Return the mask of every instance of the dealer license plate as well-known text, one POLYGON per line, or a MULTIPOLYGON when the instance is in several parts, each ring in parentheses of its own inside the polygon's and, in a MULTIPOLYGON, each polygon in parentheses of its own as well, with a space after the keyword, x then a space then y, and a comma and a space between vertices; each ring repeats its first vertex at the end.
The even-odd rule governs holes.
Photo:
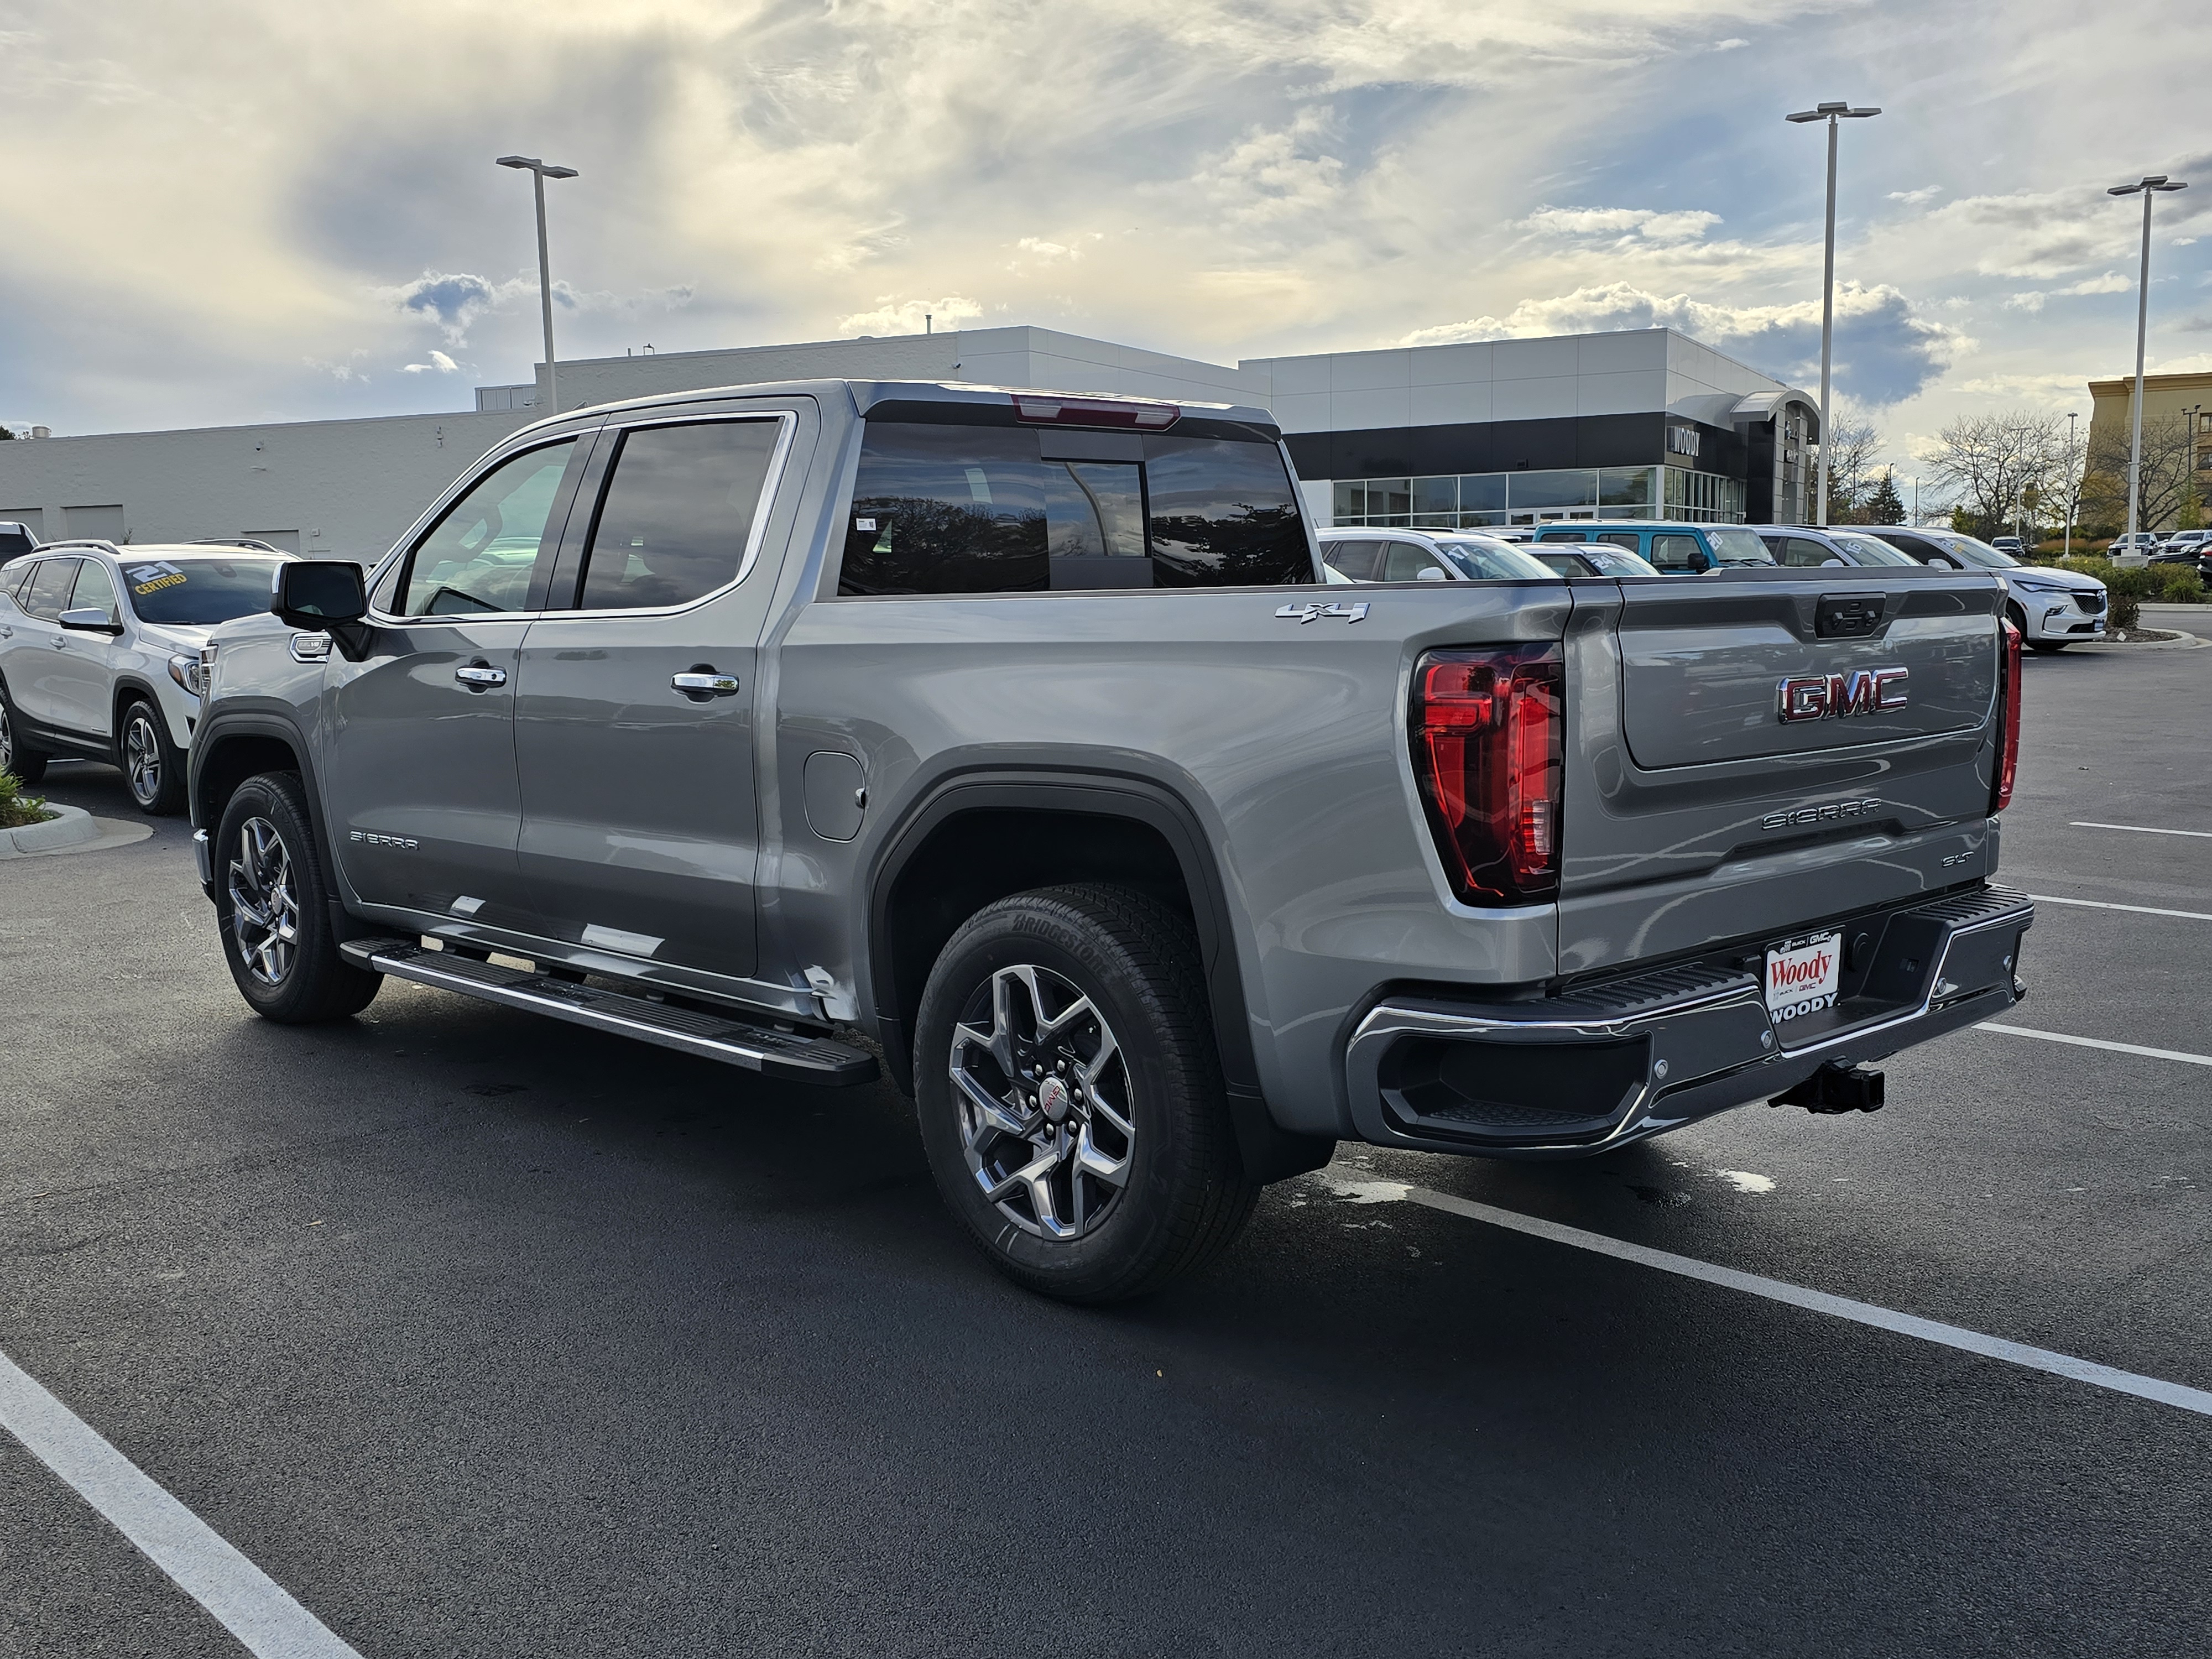
POLYGON ((1774 1019, 1780 1023, 1827 1009, 1835 1003, 1840 980, 1841 933, 1830 933, 1784 944, 1767 951, 1765 957, 1765 994, 1767 1006, 1774 1019))

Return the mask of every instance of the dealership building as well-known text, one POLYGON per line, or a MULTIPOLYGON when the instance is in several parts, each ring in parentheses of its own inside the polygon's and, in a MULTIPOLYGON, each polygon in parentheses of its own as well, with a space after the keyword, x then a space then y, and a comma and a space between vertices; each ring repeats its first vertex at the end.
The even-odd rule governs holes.
MULTIPOLYGON (((919 379, 1255 404, 1270 410, 1285 431, 1310 508, 1319 523, 1471 528, 1590 516, 1802 523, 1820 416, 1814 399, 1669 329, 1249 359, 1232 368, 1036 327, 1012 326, 901 337, 568 361, 559 365, 559 400, 564 409, 694 389, 796 379, 919 379)), ((248 535, 307 555, 373 560, 476 458, 550 408, 543 364, 533 381, 477 388, 474 409, 435 414, 63 437, 0 444, 0 520, 20 520, 46 540, 81 535, 144 543, 248 535)))

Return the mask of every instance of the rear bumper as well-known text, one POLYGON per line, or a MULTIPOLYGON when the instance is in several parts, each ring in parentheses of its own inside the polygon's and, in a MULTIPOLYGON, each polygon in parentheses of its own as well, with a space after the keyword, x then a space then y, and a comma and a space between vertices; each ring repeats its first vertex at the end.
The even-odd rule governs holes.
POLYGON ((1344 1066, 1351 1113, 1362 1137, 1376 1144, 1524 1158, 1580 1157, 1663 1132, 1730 1107, 1779 1095, 1831 1061, 1862 1064, 2003 1012, 2025 994, 2016 975, 2021 937, 2033 921, 2033 904, 2020 892, 1985 885, 1930 902, 1887 908, 1838 921, 1848 952, 1841 998, 1820 1022, 1775 1023, 1765 1005, 1759 947, 1723 952, 1693 963, 1613 978, 1558 996, 1500 1003, 1392 999, 1377 1005, 1360 1024, 1346 1049, 1344 1066))

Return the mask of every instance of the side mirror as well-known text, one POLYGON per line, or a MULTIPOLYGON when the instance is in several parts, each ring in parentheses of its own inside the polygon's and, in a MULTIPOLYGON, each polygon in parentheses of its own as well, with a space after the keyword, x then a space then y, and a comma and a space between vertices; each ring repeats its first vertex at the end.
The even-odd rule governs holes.
POLYGON ((1708 555, 1701 550, 1693 550, 1689 556, 1689 568, 1692 574, 1706 574, 1713 568, 1713 562, 1708 555))
POLYGON ((1824 559, 1821 562, 1823 568, 1832 567, 1844 567, 1846 562, 1841 558, 1834 556, 1831 556, 1824 559))
POLYGON ((104 608, 87 607, 62 611, 57 619, 60 626, 65 629, 118 636, 123 631, 122 626, 104 608))
POLYGON ((359 660, 366 647, 370 631, 364 621, 368 606, 363 573, 359 566, 345 561, 288 561, 276 566, 269 611, 291 628, 328 633, 349 660, 359 660))
POLYGON ((1434 565, 1425 566, 1418 574, 1417 580, 1425 582, 1442 582, 1450 580, 1446 572, 1434 565))

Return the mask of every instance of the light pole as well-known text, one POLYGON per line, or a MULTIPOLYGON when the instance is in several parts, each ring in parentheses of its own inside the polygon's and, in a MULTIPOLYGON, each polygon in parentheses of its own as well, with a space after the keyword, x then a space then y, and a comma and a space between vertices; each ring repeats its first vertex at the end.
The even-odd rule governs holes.
POLYGON ((1881 112, 1878 107, 1854 107, 1839 101, 1822 103, 1811 111, 1792 113, 1785 118, 1795 125, 1826 120, 1828 128, 1820 386, 1821 438, 1818 474, 1816 523, 1823 527, 1828 524, 1831 376, 1832 330, 1838 128, 1839 118, 1869 118, 1881 112))
POLYGON ((558 413, 558 404, 544 192, 545 179, 571 179, 580 175, 575 169, 548 164, 541 159, 511 155, 496 159, 499 166, 532 172, 533 175, 544 349, 548 372, 548 399, 552 412, 558 413))
POLYGON ((2154 193, 2186 189, 2186 183, 2171 180, 2165 175, 2145 176, 2133 185, 2108 187, 2108 195, 2121 197, 2139 192, 2144 197, 2139 283, 2138 333, 2130 456, 2128 485, 2127 547, 2132 554, 2136 545, 2133 538, 2138 528, 2141 448, 2144 392, 2144 371, 2152 204, 2154 193))

